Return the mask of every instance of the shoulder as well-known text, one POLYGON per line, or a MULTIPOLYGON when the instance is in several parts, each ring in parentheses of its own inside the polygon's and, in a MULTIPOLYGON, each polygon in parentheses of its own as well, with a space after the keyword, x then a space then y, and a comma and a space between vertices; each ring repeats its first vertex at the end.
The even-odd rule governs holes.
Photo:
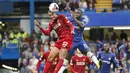
POLYGON ((50 22, 49 20, 49 25, 52 25, 54 21, 52 19, 50 22))
POLYGON ((59 18, 66 18, 67 20, 67 17, 63 14, 58 15, 59 18))
POLYGON ((84 56, 86 55, 82 56, 86 59, 89 59, 88 56, 84 56))

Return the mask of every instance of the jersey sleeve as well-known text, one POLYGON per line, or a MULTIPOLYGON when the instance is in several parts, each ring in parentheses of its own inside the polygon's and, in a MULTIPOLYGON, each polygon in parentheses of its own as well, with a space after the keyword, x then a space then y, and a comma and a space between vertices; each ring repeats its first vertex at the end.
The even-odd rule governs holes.
POLYGON ((75 62, 74 58, 76 57, 72 57, 70 64, 70 70, 74 73, 76 72, 74 69, 75 62))
POLYGON ((85 26, 88 24, 89 20, 87 16, 83 16, 82 22, 84 25, 85 26))
POLYGON ((74 30, 74 26, 73 25, 68 19, 65 15, 61 15, 63 20, 64 20, 65 24, 67 24, 72 31, 74 30))
POLYGON ((112 61, 113 63, 116 68, 118 68, 119 64, 118 65, 117 60, 115 54, 113 52, 112 61))
POLYGON ((39 27, 42 32, 46 35, 49 35, 52 30, 51 23, 49 23, 48 28, 46 30, 41 27, 39 27))

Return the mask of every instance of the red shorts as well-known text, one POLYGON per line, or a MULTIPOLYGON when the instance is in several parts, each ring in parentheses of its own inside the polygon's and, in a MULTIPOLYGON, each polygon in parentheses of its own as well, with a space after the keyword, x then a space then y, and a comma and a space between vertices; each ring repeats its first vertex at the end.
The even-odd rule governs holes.
POLYGON ((57 41, 54 46, 58 48, 59 49, 66 48, 69 52, 73 44, 73 36, 69 35, 70 36, 59 37, 57 41))

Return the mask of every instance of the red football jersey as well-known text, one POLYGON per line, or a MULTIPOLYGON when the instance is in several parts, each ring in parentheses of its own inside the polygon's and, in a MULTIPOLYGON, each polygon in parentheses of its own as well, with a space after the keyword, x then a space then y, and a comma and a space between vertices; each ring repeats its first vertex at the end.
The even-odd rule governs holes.
MULTIPOLYGON (((42 61, 45 60, 45 66, 47 61, 47 60, 50 53, 50 51, 46 52, 42 55, 37 64, 36 69, 37 71, 42 61)), ((53 64, 49 70, 49 73, 53 73, 56 66, 59 60, 58 56, 57 58, 54 59, 53 64)))
POLYGON ((67 35, 72 35, 71 32, 73 30, 74 30, 73 24, 69 21, 65 15, 58 15, 58 18, 57 19, 53 21, 53 20, 49 23, 48 28, 49 29, 45 30, 44 29, 40 27, 40 29, 45 35, 49 35, 52 30, 54 29, 56 32, 59 38, 60 37, 65 37, 67 35))
POLYGON ((73 56, 70 64, 70 68, 73 73, 77 72, 78 73, 85 73, 86 64, 89 63, 89 64, 93 64, 91 60, 90 62, 90 59, 86 56, 84 56, 80 57, 76 55, 74 56, 73 56))

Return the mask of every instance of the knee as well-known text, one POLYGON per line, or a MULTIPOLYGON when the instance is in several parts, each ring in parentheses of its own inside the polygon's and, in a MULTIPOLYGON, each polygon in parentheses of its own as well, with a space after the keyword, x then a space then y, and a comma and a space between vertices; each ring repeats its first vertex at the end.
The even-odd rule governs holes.
POLYGON ((89 57, 93 56, 93 54, 90 50, 89 52, 88 50, 87 55, 89 57))

